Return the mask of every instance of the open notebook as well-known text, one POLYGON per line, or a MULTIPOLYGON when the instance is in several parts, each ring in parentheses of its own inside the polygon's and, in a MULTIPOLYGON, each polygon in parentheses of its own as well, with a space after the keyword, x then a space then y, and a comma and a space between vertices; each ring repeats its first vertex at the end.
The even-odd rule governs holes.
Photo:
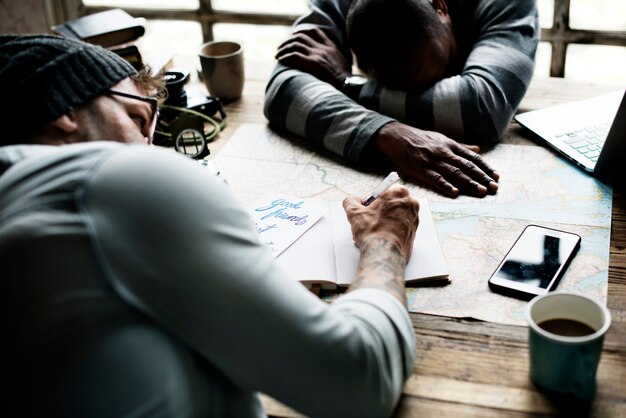
MULTIPOLYGON (((353 242, 350 224, 340 202, 329 202, 317 199, 303 199, 274 195, 264 197, 249 209, 263 243, 269 246, 278 263, 294 278, 306 284, 320 283, 323 288, 334 288, 338 286, 349 286, 357 271, 360 256, 360 252, 353 242), (277 205, 272 203, 281 202, 277 205)), ((407 283, 432 285, 449 283, 448 273, 427 200, 420 200, 420 221, 415 238, 412 255, 407 265, 405 279, 407 283)))

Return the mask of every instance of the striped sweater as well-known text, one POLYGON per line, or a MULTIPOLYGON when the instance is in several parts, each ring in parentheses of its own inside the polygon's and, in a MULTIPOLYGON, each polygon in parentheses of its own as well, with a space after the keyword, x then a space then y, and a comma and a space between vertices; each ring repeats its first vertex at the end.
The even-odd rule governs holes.
MULTIPOLYGON (((419 92, 404 92, 387 89, 375 80, 368 81, 355 102, 333 87, 309 74, 278 64, 274 70, 266 89, 264 112, 270 122, 293 133, 315 142, 353 162, 358 163, 368 142, 382 126, 392 121, 398 121, 422 129, 438 131, 453 139, 467 143, 496 143, 505 131, 530 82, 534 68, 534 57, 540 32, 535 0, 448 0, 450 10, 465 19, 463 30, 470 42, 460 74, 445 78, 426 90, 419 92)), ((311 12, 294 23, 293 31, 313 26, 321 27, 342 51, 349 51, 345 31, 345 21, 351 0, 311 0, 311 12)))

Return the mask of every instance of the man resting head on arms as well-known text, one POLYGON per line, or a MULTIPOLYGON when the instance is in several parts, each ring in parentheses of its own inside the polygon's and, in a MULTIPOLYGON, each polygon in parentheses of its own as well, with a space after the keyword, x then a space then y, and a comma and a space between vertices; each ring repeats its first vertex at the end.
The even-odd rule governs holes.
POLYGON ((367 165, 372 159, 387 160, 406 176, 422 183, 445 195, 453 197, 461 193, 479 197, 497 191, 499 175, 477 154, 480 144, 493 144, 502 137, 532 78, 539 28, 534 0, 509 1, 505 0, 314 0, 310 13, 296 22, 293 34, 277 51, 278 64, 266 90, 265 115, 272 123, 320 144, 352 162, 367 165), (352 51, 368 79, 356 81, 351 77, 352 51))
POLYGON ((414 362, 415 336, 406 308, 403 276, 418 220, 418 204, 404 187, 395 186, 366 208, 355 196, 343 202, 361 253, 359 271, 348 293, 331 304, 325 304, 279 268, 259 240, 251 220, 223 182, 176 152, 147 146, 154 131, 159 84, 145 73, 139 74, 122 58, 97 46, 47 35, 0 36, 0 84, 4 86, 0 117, 0 257, 4 300, 0 317, 4 334, 1 373, 7 383, 2 400, 7 416, 86 417, 264 417, 256 392, 262 391, 312 417, 390 416, 414 362))
MULTIPOLYGON (((457 71, 456 64, 458 52, 451 19, 445 1, 437 0, 432 4, 428 1, 386 0, 356 0, 351 4, 346 23, 346 32, 349 44, 356 57, 359 68, 371 77, 375 78, 388 88, 406 91, 416 91, 423 90, 457 71)), ((349 69, 344 69, 343 77, 349 75, 349 69)))

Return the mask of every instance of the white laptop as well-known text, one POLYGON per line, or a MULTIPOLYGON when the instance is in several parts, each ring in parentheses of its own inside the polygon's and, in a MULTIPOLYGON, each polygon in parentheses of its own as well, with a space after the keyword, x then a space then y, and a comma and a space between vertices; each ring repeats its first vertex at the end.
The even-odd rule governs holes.
POLYGON ((611 173, 618 163, 626 163, 626 89, 579 101, 564 104, 519 114, 515 118, 520 124, 536 134, 555 149, 588 172, 603 176, 611 173))

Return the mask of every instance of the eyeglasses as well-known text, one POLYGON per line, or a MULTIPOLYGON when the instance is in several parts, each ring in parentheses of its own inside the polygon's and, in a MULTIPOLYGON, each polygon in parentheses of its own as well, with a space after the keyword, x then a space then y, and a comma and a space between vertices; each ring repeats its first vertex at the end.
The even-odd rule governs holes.
POLYGON ((147 96, 143 96, 135 95, 110 89, 105 93, 109 94, 132 99, 139 100, 145 102, 149 104, 151 108, 151 116, 149 128, 149 137, 151 143, 152 141, 156 127, 158 116, 158 102, 156 98, 147 96))

